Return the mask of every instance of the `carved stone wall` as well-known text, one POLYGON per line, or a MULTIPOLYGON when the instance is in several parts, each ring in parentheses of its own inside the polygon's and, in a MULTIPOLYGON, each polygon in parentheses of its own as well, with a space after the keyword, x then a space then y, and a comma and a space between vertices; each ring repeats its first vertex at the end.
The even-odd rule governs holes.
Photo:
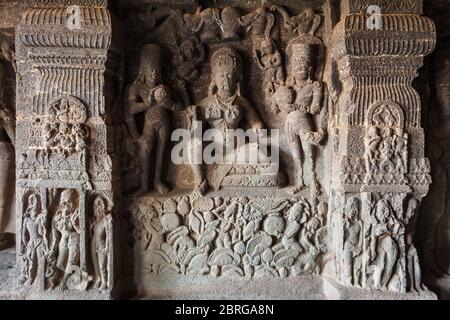
MULTIPOLYGON (((1 106, 0 127, 6 132, 0 146, 12 155, 0 160, 0 169, 7 173, 15 164, 16 276, 13 290, 19 298, 32 298, 39 294, 51 298, 185 297, 190 298, 373 298, 432 299, 437 297, 428 287, 445 292, 440 282, 448 275, 448 229, 445 223, 445 166, 447 86, 446 38, 424 14, 436 16, 436 6, 425 7, 421 0, 214 1, 179 1, 35 0, 13 10, 21 13, 21 21, 5 20, 0 31, 4 58, 0 72, 2 89, 13 92, 1 106), (433 52, 438 37, 438 51, 423 70, 425 58, 433 52), (426 199, 433 178, 436 182, 426 199), (428 77, 435 82, 428 88, 428 77)), ((13 195, 2 193, 0 228, 13 220, 6 207, 13 195)), ((0 186, 14 180, 0 171, 0 186)), ((3 1, 4 10, 11 10, 11 1, 3 1)))
POLYGON ((103 293, 110 293, 116 283, 118 271, 118 259, 116 215, 120 206, 120 178, 117 172, 117 140, 120 120, 113 117, 115 104, 120 98, 112 86, 120 87, 120 51, 114 47, 114 35, 111 16, 104 1, 35 1, 34 5, 24 12, 16 32, 17 68, 21 77, 17 90, 17 141, 16 145, 17 199, 16 213, 17 223, 17 267, 20 273, 19 280, 22 289, 29 285, 35 290, 78 290, 99 289, 103 293), (67 8, 69 4, 78 5, 81 22, 79 26, 71 28, 67 8))

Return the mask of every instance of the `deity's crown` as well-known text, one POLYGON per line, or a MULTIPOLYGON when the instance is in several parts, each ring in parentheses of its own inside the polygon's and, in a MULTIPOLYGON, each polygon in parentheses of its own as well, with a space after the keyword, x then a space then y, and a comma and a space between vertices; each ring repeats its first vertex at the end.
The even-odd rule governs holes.
POLYGON ((306 62, 310 63, 314 61, 315 58, 314 58, 317 54, 317 46, 311 43, 295 43, 291 45, 289 49, 291 56, 292 61, 297 62, 306 62))
POLYGON ((218 68, 225 68, 229 70, 233 70, 234 69, 240 72, 242 64, 241 63, 241 59, 239 55, 233 48, 229 47, 222 47, 214 52, 211 58, 211 69, 214 70, 218 68))
POLYGON ((142 48, 141 55, 141 65, 145 65, 150 64, 153 66, 161 65, 162 61, 162 55, 161 50, 159 46, 155 44, 147 44, 142 48))

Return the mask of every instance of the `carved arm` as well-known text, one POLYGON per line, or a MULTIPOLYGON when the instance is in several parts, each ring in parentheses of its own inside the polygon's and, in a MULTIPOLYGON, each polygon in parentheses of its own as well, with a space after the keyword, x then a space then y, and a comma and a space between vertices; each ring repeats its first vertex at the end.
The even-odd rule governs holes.
POLYGON ((241 101, 242 102, 241 107, 242 107, 244 112, 244 116, 248 122, 252 129, 262 129, 263 127, 263 123, 259 116, 256 112, 255 110, 246 99, 242 98, 241 101))
POLYGON ((313 114, 319 114, 322 108, 323 92, 323 86, 321 82, 318 82, 314 83, 313 95, 313 99, 310 108, 310 112, 313 114))

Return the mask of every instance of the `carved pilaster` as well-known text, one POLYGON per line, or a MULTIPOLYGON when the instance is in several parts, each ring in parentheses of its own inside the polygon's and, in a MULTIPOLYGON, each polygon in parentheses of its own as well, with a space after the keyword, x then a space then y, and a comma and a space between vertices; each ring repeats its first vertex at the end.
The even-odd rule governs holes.
POLYGON ((334 122, 336 143, 334 155, 333 180, 333 241, 337 259, 337 276, 342 283, 365 288, 403 292, 423 290, 417 254, 412 242, 412 236, 415 226, 416 211, 422 198, 427 194, 430 181, 430 165, 424 154, 424 133, 421 127, 421 102, 418 94, 412 85, 425 56, 434 50, 436 34, 434 24, 430 19, 420 16, 422 9, 422 1, 356 1, 342 1, 341 21, 334 30, 333 58, 338 68, 342 89, 337 104, 334 122), (372 16, 367 13, 368 5, 377 5, 380 15, 372 16), (368 19, 378 19, 369 29, 368 19))
POLYGON ((17 146, 16 150, 17 166, 17 248, 20 277, 19 282, 30 285, 35 290, 68 290, 110 294, 115 287, 118 263, 116 215, 119 205, 116 173, 116 148, 113 123, 111 117, 121 82, 118 76, 119 55, 113 44, 112 19, 105 0, 72 1, 37 1, 24 13, 16 34, 18 69, 20 76, 17 93, 17 146))

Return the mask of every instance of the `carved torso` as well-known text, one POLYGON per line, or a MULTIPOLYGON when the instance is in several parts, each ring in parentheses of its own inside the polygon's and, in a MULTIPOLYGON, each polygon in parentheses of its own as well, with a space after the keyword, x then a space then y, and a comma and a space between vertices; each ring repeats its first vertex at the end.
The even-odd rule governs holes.
POLYGON ((222 130, 231 129, 235 129, 239 128, 240 123, 244 116, 244 111, 242 107, 243 98, 239 96, 235 96, 235 97, 227 101, 222 100, 217 94, 213 96, 205 98, 200 104, 201 109, 202 117, 211 127, 222 130))

